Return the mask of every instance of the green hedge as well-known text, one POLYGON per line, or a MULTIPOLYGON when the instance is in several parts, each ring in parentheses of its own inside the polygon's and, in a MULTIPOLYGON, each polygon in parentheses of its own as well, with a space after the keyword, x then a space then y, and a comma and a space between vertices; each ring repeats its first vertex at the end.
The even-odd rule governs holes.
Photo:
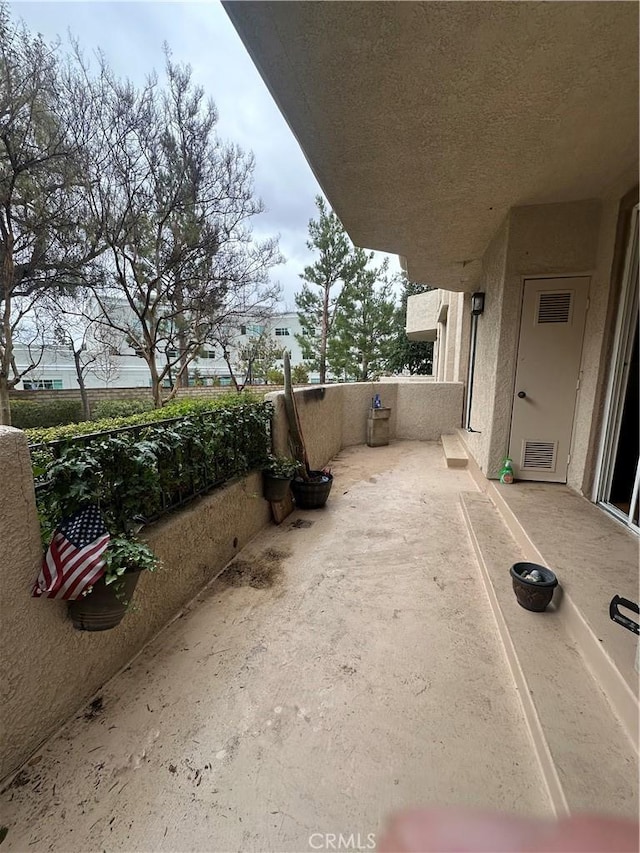
POLYGON ((100 422, 101 431, 83 436, 81 429, 88 426, 95 432, 97 423, 79 424, 76 429, 76 440, 70 440, 70 426, 47 431, 54 434, 55 443, 32 445, 32 457, 37 485, 37 499, 43 537, 46 542, 59 521, 87 503, 98 503, 112 534, 131 534, 142 523, 172 509, 208 489, 263 465, 269 451, 272 405, 249 395, 226 395, 207 401, 183 401, 153 412, 116 420, 119 426, 139 425, 140 429, 121 431, 113 429, 114 420, 100 422))
POLYGON ((123 417, 110 417, 99 420, 86 421, 45 429, 25 429, 30 444, 46 443, 92 433, 108 431, 123 427, 153 422, 195 413, 228 408, 248 402, 260 401, 261 397, 248 393, 241 394, 231 393, 217 395, 207 399, 198 398, 175 401, 160 408, 123 417))
POLYGON ((153 402, 150 400, 136 399, 138 400, 107 400, 98 402, 91 407, 91 412, 92 420, 102 420, 117 417, 125 417, 150 411, 153 407, 153 402))
POLYGON ((64 400, 49 402, 40 402, 25 400, 11 400, 11 409, 12 425, 19 429, 56 427, 62 425, 76 423, 82 420, 83 413, 81 400, 64 400))

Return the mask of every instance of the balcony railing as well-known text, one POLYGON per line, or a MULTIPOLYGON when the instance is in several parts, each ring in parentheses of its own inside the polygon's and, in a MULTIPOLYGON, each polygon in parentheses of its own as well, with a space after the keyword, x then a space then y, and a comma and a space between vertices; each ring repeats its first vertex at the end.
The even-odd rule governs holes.
POLYGON ((87 502, 97 503, 113 527, 122 530, 153 521, 230 480, 260 466, 269 450, 271 405, 253 402, 231 408, 200 413, 38 444, 30 445, 38 506, 54 522, 87 502))

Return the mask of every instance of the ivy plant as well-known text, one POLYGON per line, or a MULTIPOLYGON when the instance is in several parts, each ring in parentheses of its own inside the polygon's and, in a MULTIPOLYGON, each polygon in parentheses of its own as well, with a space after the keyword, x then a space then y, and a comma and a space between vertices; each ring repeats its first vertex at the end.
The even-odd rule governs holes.
POLYGON ((133 423, 121 428, 60 438, 31 446, 37 489, 37 501, 43 537, 47 545, 59 521, 90 503, 99 505, 112 538, 107 553, 107 580, 116 578, 135 565, 149 569, 154 555, 135 537, 143 525, 215 486, 262 466, 268 452, 272 405, 249 396, 209 410, 200 406, 181 417, 164 418, 144 423, 133 423))
POLYGON ((273 477, 287 479, 293 479, 300 466, 300 462, 289 457, 274 455, 269 454, 263 466, 263 472, 273 477))
POLYGON ((105 581, 106 585, 116 584, 126 571, 155 571, 158 565, 158 560, 147 544, 138 540, 123 536, 117 536, 110 539, 109 546, 105 554, 105 581))

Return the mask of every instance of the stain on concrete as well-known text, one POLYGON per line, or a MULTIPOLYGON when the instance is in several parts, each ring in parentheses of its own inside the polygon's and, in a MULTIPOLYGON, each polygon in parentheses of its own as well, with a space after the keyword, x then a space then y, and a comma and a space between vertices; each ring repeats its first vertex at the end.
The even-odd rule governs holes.
POLYGON ((282 562, 290 556, 290 552, 273 548, 268 548, 260 554, 235 559, 217 581, 221 584, 233 587, 249 586, 255 589, 262 589, 271 588, 281 581, 283 571, 282 562))
POLYGON ((227 743, 225 747, 225 751, 224 760, 227 763, 231 763, 235 758, 237 754, 240 743, 240 739, 237 735, 233 735, 227 743))
POLYGON ((96 696, 89 705, 87 710, 84 714, 84 718, 89 721, 94 719, 99 716, 102 712, 104 707, 104 701, 102 696, 96 696))
POLYGON ((13 788, 18 788, 23 787, 31 783, 31 778, 25 769, 19 771, 5 790, 13 788))
POLYGON ((312 527, 313 522, 305 519, 298 519, 289 525, 290 529, 303 529, 312 527))

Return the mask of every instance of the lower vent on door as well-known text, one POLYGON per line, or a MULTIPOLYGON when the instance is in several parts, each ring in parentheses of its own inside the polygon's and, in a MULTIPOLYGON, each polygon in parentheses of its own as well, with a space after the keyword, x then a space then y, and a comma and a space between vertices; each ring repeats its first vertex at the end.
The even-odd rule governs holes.
POLYGON ((527 440, 523 442, 523 448, 521 464, 521 469, 532 470, 539 470, 554 471, 556 466, 556 460, 557 442, 549 442, 541 441, 527 440))

